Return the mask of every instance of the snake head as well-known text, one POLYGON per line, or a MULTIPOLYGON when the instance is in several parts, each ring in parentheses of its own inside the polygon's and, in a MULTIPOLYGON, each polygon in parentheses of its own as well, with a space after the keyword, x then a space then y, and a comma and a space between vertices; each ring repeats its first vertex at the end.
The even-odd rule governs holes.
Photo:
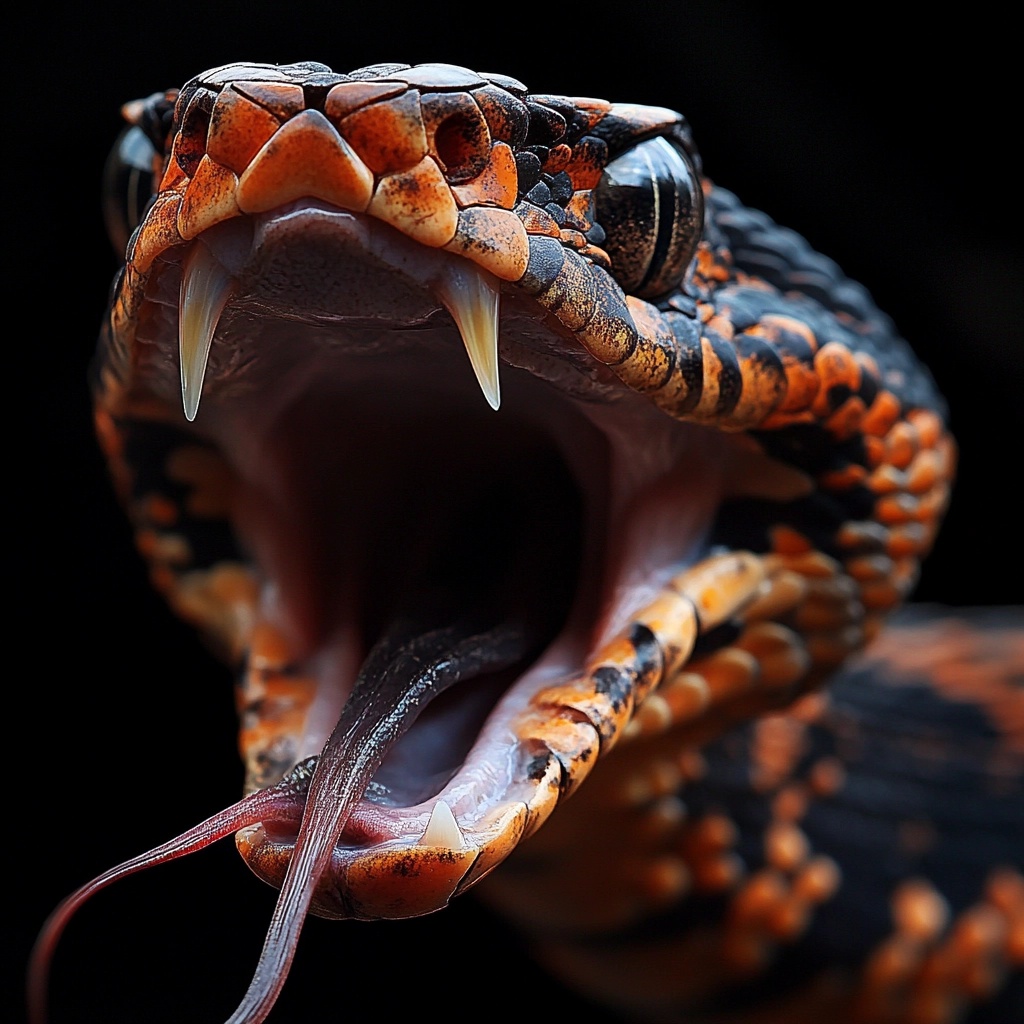
MULTIPOLYGON (((257 982, 233 1021, 262 1021, 283 981, 304 914, 369 919, 425 915, 481 881, 531 836, 616 746, 707 737, 806 692, 859 647, 908 590, 945 505, 954 455, 937 396, 883 316, 831 266, 796 243, 773 265, 736 255, 782 233, 706 179, 685 118, 665 108, 532 93, 514 79, 441 64, 370 66, 344 75, 312 64, 228 64, 124 109, 130 124, 111 157, 108 223, 127 253, 101 334, 95 377, 97 431, 156 586, 235 668, 248 794, 237 806, 92 886, 231 833, 251 869, 282 891, 257 982)), ((675 893, 641 882, 622 904, 627 917, 663 905, 675 893)))

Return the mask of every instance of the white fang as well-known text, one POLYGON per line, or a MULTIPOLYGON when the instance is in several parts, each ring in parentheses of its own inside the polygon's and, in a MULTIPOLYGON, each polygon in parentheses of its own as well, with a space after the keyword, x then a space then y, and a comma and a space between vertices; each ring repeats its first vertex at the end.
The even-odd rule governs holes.
POLYGON ((232 290, 232 280, 205 245, 196 243, 184 261, 179 299, 179 352, 183 407, 186 418, 191 422, 196 418, 211 344, 219 318, 232 290))
POLYGON ((465 845, 464 839, 455 817, 449 805, 444 800, 438 800, 434 806, 425 831, 418 845, 457 850, 462 849, 465 845))
POLYGON ((498 352, 498 328, 500 285, 494 276, 464 260, 447 261, 435 287, 438 297, 450 312, 458 327, 476 377, 486 400, 496 411, 500 405, 499 359, 498 352))

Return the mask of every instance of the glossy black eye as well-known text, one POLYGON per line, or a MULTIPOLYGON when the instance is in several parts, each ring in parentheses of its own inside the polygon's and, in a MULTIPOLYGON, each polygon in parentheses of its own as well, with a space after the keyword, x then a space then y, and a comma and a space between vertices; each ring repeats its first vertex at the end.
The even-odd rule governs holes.
POLYGON ((686 154, 665 137, 658 137, 641 142, 614 159, 606 168, 595 191, 596 219, 606 235, 603 247, 611 258, 613 275, 627 293, 648 299, 663 295, 679 285, 696 249, 703 226, 703 198, 696 172, 686 154))
POLYGON ((103 180, 103 214, 108 235, 118 254, 124 254, 129 237, 141 219, 153 193, 154 163, 156 153, 153 143, 141 127, 132 124, 121 132, 106 161, 103 180))

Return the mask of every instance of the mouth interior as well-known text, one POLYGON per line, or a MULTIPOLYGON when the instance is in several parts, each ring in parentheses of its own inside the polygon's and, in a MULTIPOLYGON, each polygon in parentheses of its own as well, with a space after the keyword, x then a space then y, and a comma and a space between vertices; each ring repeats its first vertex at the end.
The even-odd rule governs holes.
MULTIPOLYGON (((429 702, 408 731, 387 754, 363 796, 372 803, 392 807, 414 806, 437 794, 460 768, 495 703, 572 621, 585 621, 593 612, 582 584, 585 556, 599 527, 583 491, 599 485, 600 473, 591 471, 585 485, 548 424, 537 422, 530 410, 552 402, 527 375, 505 368, 506 406, 496 415, 473 388, 440 384, 434 359, 428 388, 414 358, 410 368, 374 376, 371 384, 310 389, 280 413, 265 434, 263 479, 278 480, 270 490, 245 489, 242 531, 264 573, 273 580, 307 659, 313 664, 344 635, 345 661, 359 665, 384 636, 400 641, 459 624, 478 632, 515 623, 525 634, 524 656, 510 666, 465 678, 429 702)), ((343 694, 323 708, 325 737, 333 726, 343 694)), ((576 415, 574 435, 591 434, 594 428, 576 415)), ((451 365, 451 375, 468 376, 464 358, 451 365)))
POLYGON ((405 836, 416 815, 403 813, 440 795, 475 810, 484 794, 503 790, 488 773, 519 774, 508 725, 540 689, 575 676, 600 641, 615 635, 701 545, 720 493, 719 443, 669 419, 590 356, 570 329, 541 304, 505 286, 484 348, 500 362, 500 408, 478 377, 461 316, 483 308, 477 290, 448 294, 466 261, 444 253, 429 253, 385 224, 313 204, 301 203, 250 222, 230 221, 207 230, 186 260, 178 252, 149 286, 150 305, 136 339, 145 374, 166 399, 182 402, 177 360, 166 358, 169 340, 178 337, 180 298, 200 268, 231 291, 214 332, 207 316, 181 316, 181 323, 210 325, 211 348, 195 431, 215 445, 229 469, 232 526, 264 590, 258 614, 285 637, 292 671, 314 696, 300 721, 245 752, 257 785, 273 784, 293 764, 321 754, 370 652, 381 639, 403 629, 409 636, 456 624, 481 632, 509 622, 523 628, 527 652, 510 667, 474 671, 434 700, 383 758, 346 832, 346 843, 405 836))
POLYGON ((547 438, 487 415, 468 423, 442 414, 427 420, 420 416, 401 439, 391 434, 382 457, 405 478, 383 482, 388 496, 382 516, 374 498, 360 510, 375 513, 360 535, 367 546, 361 576, 364 611, 360 639, 368 651, 384 633, 422 634, 465 620, 480 628, 516 623, 527 637, 524 657, 512 666, 463 681, 431 700, 413 727, 388 754, 365 795, 370 801, 399 807, 419 803, 440 790, 462 764, 487 715, 500 696, 565 626, 576 592, 583 550, 584 508, 580 489, 563 459, 547 438))

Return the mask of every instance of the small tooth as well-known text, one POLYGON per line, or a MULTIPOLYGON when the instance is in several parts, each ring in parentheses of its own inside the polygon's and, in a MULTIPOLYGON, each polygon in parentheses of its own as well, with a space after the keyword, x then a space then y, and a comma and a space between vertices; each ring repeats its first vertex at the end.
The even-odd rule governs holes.
POLYGON ((464 848, 465 844, 463 836, 452 810, 444 800, 438 800, 435 804, 428 823, 419 845, 458 850, 464 848))
POLYGON ((498 349, 499 282, 492 274, 464 260, 447 262, 441 278, 436 283, 437 294, 456 322, 479 384, 487 401, 496 411, 500 404, 499 362, 498 349))
POLYGON ((205 245, 197 242, 184 262, 179 300, 179 352, 183 405, 186 418, 192 422, 196 417, 211 344, 219 318, 233 288, 233 281, 205 245))

